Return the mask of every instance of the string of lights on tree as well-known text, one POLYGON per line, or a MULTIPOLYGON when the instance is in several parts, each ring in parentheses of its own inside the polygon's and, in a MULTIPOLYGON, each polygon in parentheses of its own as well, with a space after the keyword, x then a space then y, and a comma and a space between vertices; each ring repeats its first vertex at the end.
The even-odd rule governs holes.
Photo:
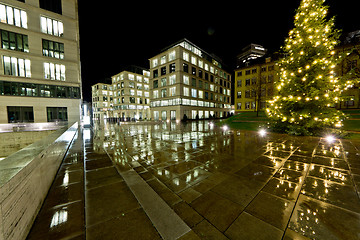
POLYGON ((336 53, 335 49, 340 35, 340 31, 335 29, 334 24, 334 17, 327 20, 328 6, 324 5, 325 0, 303 0, 296 12, 294 23, 295 27, 289 33, 289 37, 285 40, 285 44, 282 48, 285 57, 279 62, 279 80, 275 83, 276 93, 274 97, 270 102, 270 106, 266 110, 269 117, 282 124, 291 128, 301 129, 302 134, 311 135, 312 130, 327 127, 341 127, 345 115, 340 111, 333 108, 340 99, 341 93, 348 86, 353 84, 350 80, 345 82, 340 77, 336 76, 335 69, 342 57, 341 55, 336 53))

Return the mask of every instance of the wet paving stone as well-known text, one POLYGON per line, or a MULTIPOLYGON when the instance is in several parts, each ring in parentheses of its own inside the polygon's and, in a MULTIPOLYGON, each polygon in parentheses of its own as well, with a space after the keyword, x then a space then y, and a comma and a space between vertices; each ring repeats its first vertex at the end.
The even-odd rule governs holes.
POLYGON ((49 225, 57 209, 64 215, 66 210, 73 219, 58 225, 60 237, 79 239, 109 239, 122 237, 128 239, 161 239, 162 235, 157 230, 153 222, 131 190, 125 180, 129 173, 134 174, 162 200, 191 230, 182 235, 180 239, 360 239, 360 141, 338 140, 331 143, 322 138, 308 137, 298 137, 269 133, 263 138, 256 132, 233 130, 225 130, 207 121, 196 121, 184 124, 174 122, 164 123, 147 123, 95 125, 93 131, 86 132, 85 138, 71 148, 54 182, 54 194, 48 197, 47 209, 42 214, 40 227, 34 225, 33 232, 38 233, 31 239, 42 239, 37 237, 55 236, 44 224, 49 225), (84 210, 76 212, 74 207, 82 204, 84 210))

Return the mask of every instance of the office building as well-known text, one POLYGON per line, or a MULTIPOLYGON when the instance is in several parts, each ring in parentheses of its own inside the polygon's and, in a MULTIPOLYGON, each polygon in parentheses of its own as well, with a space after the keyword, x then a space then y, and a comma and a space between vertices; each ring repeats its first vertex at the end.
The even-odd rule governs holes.
POLYGON ((81 87, 78 18, 78 0, 0 0, 0 36, 1 40, 0 55, 0 113, 0 123, 35 122, 67 121, 72 122, 80 120, 81 87))
POLYGON ((113 117, 113 93, 112 84, 98 83, 92 86, 92 95, 93 121, 101 121, 103 122, 105 120, 113 117))
POLYGON ((274 82, 278 76, 277 75, 277 65, 273 58, 269 57, 261 57, 253 60, 249 60, 246 64, 244 63, 237 69, 235 71, 235 94, 234 98, 235 108, 235 113, 247 111, 255 111, 267 108, 266 107, 267 101, 268 100, 272 99, 274 92, 274 82))
POLYGON ((241 67, 242 66, 246 63, 257 58, 262 57, 267 53, 267 49, 265 49, 262 45, 256 44, 251 43, 251 44, 243 48, 241 53, 238 55, 237 56, 237 68, 241 67))
POLYGON ((207 119, 212 117, 217 118, 224 117, 230 114, 231 96, 231 75, 224 70, 220 59, 207 53, 186 39, 184 39, 166 48, 160 53, 149 59, 150 63, 150 86, 151 116, 152 120, 171 120, 194 119, 207 119))
POLYGON ((113 117, 122 121, 137 120, 150 120, 150 74, 149 70, 138 67, 131 66, 127 70, 123 71, 116 75, 112 76, 113 97, 113 101, 114 109, 113 117))

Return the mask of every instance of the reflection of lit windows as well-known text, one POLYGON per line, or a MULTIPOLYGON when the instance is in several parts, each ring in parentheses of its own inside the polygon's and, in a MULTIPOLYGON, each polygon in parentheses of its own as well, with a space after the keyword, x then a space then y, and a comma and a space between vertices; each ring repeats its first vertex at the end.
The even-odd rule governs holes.
POLYGON ((50 223, 50 228, 54 227, 63 223, 67 222, 68 214, 67 210, 62 209, 62 210, 55 212, 52 218, 51 225, 50 223))

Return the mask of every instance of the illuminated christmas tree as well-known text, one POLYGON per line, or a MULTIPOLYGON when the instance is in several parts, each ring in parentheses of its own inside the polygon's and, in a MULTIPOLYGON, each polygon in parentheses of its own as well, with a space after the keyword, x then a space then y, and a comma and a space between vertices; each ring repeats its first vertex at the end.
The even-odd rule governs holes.
POLYGON ((335 104, 340 100, 340 96, 343 86, 340 78, 336 77, 335 69, 340 57, 336 55, 334 48, 338 42, 340 31, 334 28, 334 18, 327 19, 328 6, 324 5, 325 0, 302 0, 299 8, 297 9, 294 22, 295 27, 289 33, 289 37, 285 40, 285 44, 282 48, 285 57, 279 62, 279 80, 275 84, 276 91, 274 99, 270 103, 270 107, 266 109, 268 116, 274 120, 274 128, 286 132, 299 135, 313 135, 327 127, 340 127, 345 115, 334 108, 335 104))

